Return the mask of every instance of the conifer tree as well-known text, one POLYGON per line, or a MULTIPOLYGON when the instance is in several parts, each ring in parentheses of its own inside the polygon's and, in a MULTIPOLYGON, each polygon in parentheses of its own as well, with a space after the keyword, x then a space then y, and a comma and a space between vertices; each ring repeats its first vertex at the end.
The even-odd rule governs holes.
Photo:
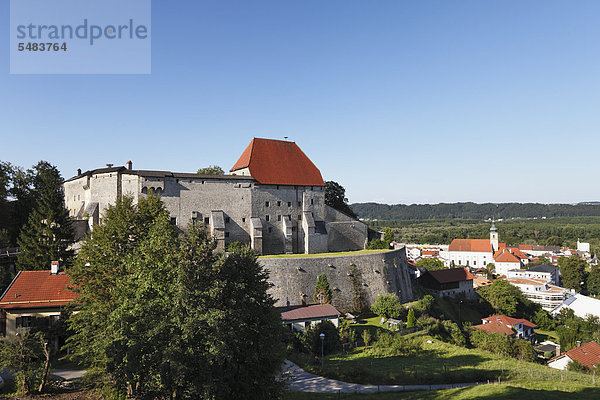
POLYGON ((315 301, 319 301, 321 303, 331 303, 332 297, 332 292, 329 285, 327 278, 325 274, 320 274, 317 279, 317 282, 315 290, 314 299, 315 301))
POLYGON ((30 214, 26 225, 22 228, 18 241, 20 252, 17 261, 17 265, 20 270, 42 270, 50 268, 51 261, 60 261, 64 264, 69 265, 73 256, 74 252, 69 248, 74 241, 74 235, 68 213, 64 206, 64 195, 62 187, 62 178, 56 167, 43 161, 36 166, 37 174, 35 181, 35 185, 37 196, 35 207, 30 214))
POLYGON ((415 325, 416 321, 414 310, 412 309, 413 308, 409 309, 407 317, 407 327, 411 327, 415 325))

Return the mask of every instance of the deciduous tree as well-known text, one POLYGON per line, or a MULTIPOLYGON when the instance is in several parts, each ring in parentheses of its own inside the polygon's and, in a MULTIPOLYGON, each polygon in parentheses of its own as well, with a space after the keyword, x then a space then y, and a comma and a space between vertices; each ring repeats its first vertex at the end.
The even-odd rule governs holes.
POLYGON ((582 290, 585 284, 586 277, 586 273, 585 269, 587 264, 577 256, 574 255, 570 257, 561 257, 558 261, 560 276, 563 287, 573 289, 578 292, 582 290))
POLYGON ((345 188, 338 183, 334 181, 325 181, 325 203, 329 206, 335 209, 344 213, 353 218, 357 218, 356 214, 352 210, 348 204, 348 200, 345 196, 345 188))
POLYGON ((215 165, 210 165, 210 166, 203 168, 198 169, 197 173, 199 174, 208 175, 223 175, 225 174, 223 169, 219 166, 215 165))

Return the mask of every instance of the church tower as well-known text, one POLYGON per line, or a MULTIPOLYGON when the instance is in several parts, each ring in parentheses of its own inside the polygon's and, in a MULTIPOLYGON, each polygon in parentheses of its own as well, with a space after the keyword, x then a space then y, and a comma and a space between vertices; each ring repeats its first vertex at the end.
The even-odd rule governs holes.
POLYGON ((498 230, 495 225, 493 220, 492 225, 490 229, 490 241, 494 254, 497 250, 498 252, 499 243, 498 234, 498 230))

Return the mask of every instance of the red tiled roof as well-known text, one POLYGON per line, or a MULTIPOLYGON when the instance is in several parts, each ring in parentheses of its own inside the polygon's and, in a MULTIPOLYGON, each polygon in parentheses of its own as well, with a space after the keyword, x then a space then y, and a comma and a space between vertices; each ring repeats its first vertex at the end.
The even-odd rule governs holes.
POLYGON ((479 329, 484 331, 488 333, 499 333, 507 335, 511 335, 515 332, 508 326, 499 321, 491 321, 493 322, 473 326, 473 328, 479 329))
POLYGON ((489 239, 454 239, 449 246, 448 251, 460 251, 483 252, 493 252, 492 247, 489 239))
POLYGON ((570 350, 565 353, 568 357, 579 362, 583 366, 589 367, 593 365, 600 365, 600 346, 596 341, 592 341, 570 350))
POLYGON ((76 293, 67 289, 70 285, 70 279, 68 275, 62 274, 52 275, 49 270, 44 271, 20 271, 0 300, 0 308, 8 309, 25 308, 50 307, 66 305, 79 296, 76 293))
POLYGON ((282 320, 286 321, 295 320, 311 319, 315 318, 328 317, 339 316, 340 312, 334 307, 330 304, 320 304, 318 305, 313 305, 304 307, 300 307, 289 311, 282 312, 281 315, 282 320))
POLYGON ((514 247, 511 247, 507 249, 516 256, 521 259, 529 259, 529 257, 519 249, 514 247))
POLYGON ((435 280, 441 284, 446 283, 462 281, 471 280, 475 278, 466 268, 454 268, 450 269, 444 269, 440 270, 428 271, 428 272, 435 280))
POLYGON ((230 171, 234 172, 244 168, 248 168, 251 176, 257 181, 262 184, 313 186, 325 186, 319 170, 294 142, 258 138, 254 138, 237 161, 230 171))
POLYGON ((532 250, 532 245, 519 245, 519 249, 522 250, 532 250))
POLYGON ((502 253, 494 257, 496 262, 505 262, 516 263, 520 263, 520 259, 509 251, 507 250, 503 250, 502 253))
POLYGON ((517 325, 519 323, 523 323, 524 326, 528 326, 532 328, 538 327, 535 324, 525 319, 519 319, 510 317, 503 315, 494 315, 489 317, 483 318, 483 320, 491 321, 494 322, 499 321, 506 325, 511 326, 517 325))

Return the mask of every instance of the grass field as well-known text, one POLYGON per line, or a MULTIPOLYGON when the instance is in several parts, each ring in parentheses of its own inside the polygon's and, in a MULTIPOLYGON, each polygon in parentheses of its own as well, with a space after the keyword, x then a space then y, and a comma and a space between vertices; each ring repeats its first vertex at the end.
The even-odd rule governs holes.
POLYGON ((415 400, 419 399, 430 400, 440 400, 444 399, 461 400, 481 399, 510 400, 514 399, 523 400, 594 400, 600 398, 600 389, 581 385, 556 382, 532 382, 525 384, 495 384, 448 390, 408 392, 407 393, 391 392, 376 394, 325 394, 294 392, 285 392, 284 400, 333 400, 342 399, 365 400, 415 400))
POLYGON ((262 258, 311 258, 328 257, 345 256, 349 256, 367 254, 381 253, 386 252, 392 250, 380 249, 374 250, 363 250, 340 252, 319 253, 313 254, 284 254, 270 255, 260 256, 259 259, 262 258))
MULTIPOLYGON (((511 358, 506 358, 477 349, 468 349, 439 341, 424 335, 423 349, 415 356, 407 357, 396 356, 384 357, 374 357, 363 347, 355 349, 347 354, 341 353, 328 356, 325 361, 325 369, 322 374, 327 377, 355 383, 374 384, 423 384, 456 383, 495 380, 508 381, 520 383, 531 382, 563 382, 588 386, 592 384, 592 376, 578 373, 557 370, 535 363, 524 362, 511 358), (432 344, 425 341, 431 340, 432 344)), ((319 373, 318 367, 310 366, 301 359, 295 359, 310 372, 319 373)))

